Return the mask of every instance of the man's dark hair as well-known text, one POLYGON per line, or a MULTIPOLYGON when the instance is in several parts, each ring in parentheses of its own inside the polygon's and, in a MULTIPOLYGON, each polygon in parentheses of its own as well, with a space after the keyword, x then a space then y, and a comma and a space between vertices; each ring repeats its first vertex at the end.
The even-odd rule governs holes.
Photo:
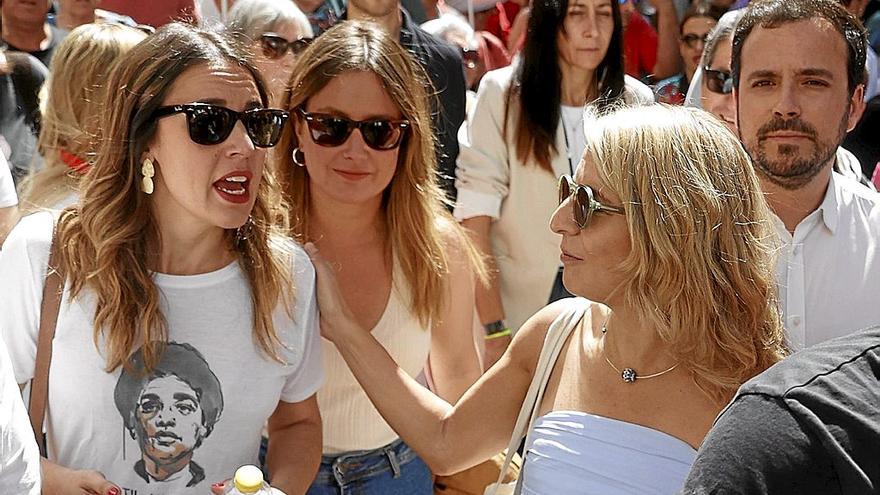
POLYGON ((750 3, 734 32, 731 66, 735 87, 739 88, 742 50, 744 43, 755 27, 775 28, 785 24, 816 18, 828 20, 842 36, 847 44, 848 52, 848 88, 851 96, 857 87, 866 83, 865 67, 867 43, 867 33, 861 23, 837 2, 832 0, 764 0, 750 3))

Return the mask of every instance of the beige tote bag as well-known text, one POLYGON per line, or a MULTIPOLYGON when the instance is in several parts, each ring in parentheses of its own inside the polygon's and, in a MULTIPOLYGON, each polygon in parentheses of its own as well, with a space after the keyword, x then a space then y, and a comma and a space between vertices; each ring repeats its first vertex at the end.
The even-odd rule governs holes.
POLYGON ((546 335, 534 376, 525 397, 514 428, 507 450, 507 454, 497 482, 487 487, 484 495, 519 495, 521 488, 521 482, 526 462, 523 455, 523 469, 520 473, 520 477, 514 482, 504 483, 503 480, 510 466, 511 461, 525 433, 526 445, 528 445, 532 427, 538 413, 546 386, 552 370, 564 343, 575 327, 580 322, 590 303, 580 298, 571 300, 571 307, 567 309, 553 321, 546 335))

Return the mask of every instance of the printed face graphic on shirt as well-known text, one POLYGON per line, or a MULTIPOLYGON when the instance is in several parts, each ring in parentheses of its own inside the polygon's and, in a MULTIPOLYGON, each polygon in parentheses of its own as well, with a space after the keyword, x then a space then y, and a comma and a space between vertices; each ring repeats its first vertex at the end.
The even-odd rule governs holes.
POLYGON ((197 392, 188 384, 175 375, 152 379, 144 388, 138 401, 138 406, 136 411, 138 435, 142 440, 145 454, 157 462, 173 461, 195 450, 205 435, 206 429, 203 423, 202 412, 197 392))
POLYGON ((150 372, 146 372, 143 348, 132 356, 130 369, 122 372, 116 386, 114 396, 117 408, 130 435, 138 442, 141 457, 134 466, 135 472, 147 482, 169 482, 188 475, 188 486, 195 486, 205 478, 204 471, 193 459, 195 453, 212 431, 222 412, 223 398, 220 383, 199 351, 190 345, 171 342, 165 345, 152 344, 152 351, 159 353, 159 360, 150 372))

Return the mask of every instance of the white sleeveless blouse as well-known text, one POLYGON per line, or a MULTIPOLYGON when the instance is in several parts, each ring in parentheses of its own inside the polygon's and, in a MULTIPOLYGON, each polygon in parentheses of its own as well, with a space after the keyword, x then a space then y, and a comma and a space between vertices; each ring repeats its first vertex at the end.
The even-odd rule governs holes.
MULTIPOLYGON (((322 350, 325 373, 325 385, 319 390, 317 397, 323 421, 323 451, 324 455, 334 455, 346 452, 371 450, 387 445, 399 437, 384 420, 372 404, 334 345, 322 338, 322 350)), ((430 327, 425 329, 410 308, 411 299, 409 287, 399 265, 395 260, 392 277, 392 288, 385 310, 371 333, 405 372, 414 378, 418 376, 427 363, 431 339, 430 327)))

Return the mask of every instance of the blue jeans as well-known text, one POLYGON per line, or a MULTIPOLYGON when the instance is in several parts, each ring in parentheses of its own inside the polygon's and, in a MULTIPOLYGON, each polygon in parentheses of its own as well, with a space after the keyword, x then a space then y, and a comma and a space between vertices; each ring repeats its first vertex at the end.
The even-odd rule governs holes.
POLYGON ((399 439, 387 446, 371 451, 349 452, 334 456, 323 456, 317 476, 306 495, 431 495, 433 491, 432 474, 423 460, 408 446, 399 439))

